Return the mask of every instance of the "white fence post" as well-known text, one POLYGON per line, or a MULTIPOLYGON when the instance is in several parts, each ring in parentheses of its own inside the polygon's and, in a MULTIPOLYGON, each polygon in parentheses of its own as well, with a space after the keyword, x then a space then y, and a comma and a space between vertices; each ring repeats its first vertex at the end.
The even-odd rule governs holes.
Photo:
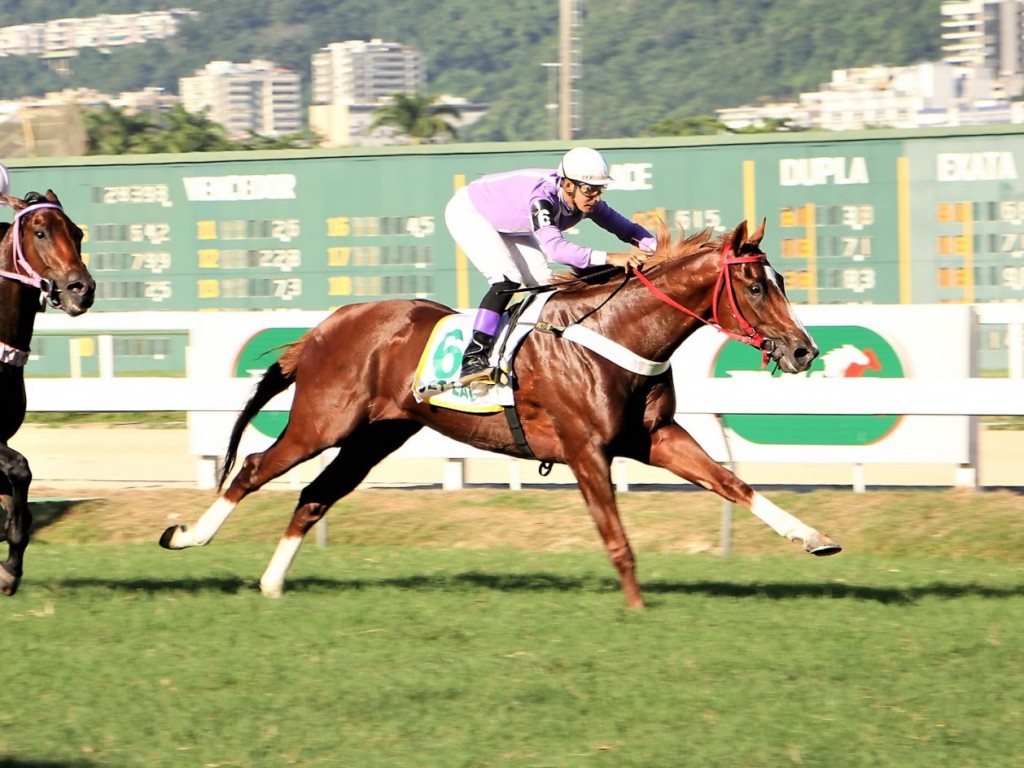
POLYGON ((464 487, 465 469, 465 459, 459 458, 451 459, 450 457, 444 464, 442 488, 445 490, 459 490, 464 487))
POLYGON ((114 367, 113 336, 110 334, 102 334, 98 336, 98 348, 99 374, 101 378, 109 379, 114 377, 114 367))

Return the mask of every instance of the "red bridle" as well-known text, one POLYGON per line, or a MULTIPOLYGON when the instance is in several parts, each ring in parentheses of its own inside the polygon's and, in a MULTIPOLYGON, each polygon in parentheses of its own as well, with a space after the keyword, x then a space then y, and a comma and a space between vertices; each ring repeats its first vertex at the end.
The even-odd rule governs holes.
POLYGON ((766 367, 769 359, 768 340, 755 329, 744 317, 738 306, 729 266, 745 263, 767 263, 767 256, 762 253, 740 256, 733 255, 731 243, 726 243, 722 250, 721 269, 715 286, 713 300, 713 321, 709 322, 692 311, 678 303, 650 281, 639 269, 633 268, 633 273, 648 290, 661 301, 678 310, 710 326, 734 339, 750 345, 762 351, 762 367, 766 367), (734 332, 724 328, 719 319, 718 308, 723 290, 727 293, 729 304, 733 314, 746 335, 734 332))

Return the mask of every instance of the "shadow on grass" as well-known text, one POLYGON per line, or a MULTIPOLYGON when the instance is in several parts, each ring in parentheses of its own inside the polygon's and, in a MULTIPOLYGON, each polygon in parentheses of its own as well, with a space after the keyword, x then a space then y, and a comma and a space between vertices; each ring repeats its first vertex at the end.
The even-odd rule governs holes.
MULTIPOLYGON (((60 522, 69 511, 87 499, 79 497, 75 498, 47 498, 29 501, 29 508, 33 518, 32 529, 34 533, 38 533, 42 529, 60 522)), ((5 765, 0 757, 0 768, 5 765)))
POLYGON ((14 758, 5 756, 0 756, 0 768, 92 768, 97 764, 79 760, 73 761, 58 761, 14 758))
MULTIPOLYGON (((980 597, 992 599, 1010 599, 1024 596, 1024 586, 999 587, 975 583, 936 582, 912 587, 890 588, 851 584, 770 582, 746 583, 719 581, 677 582, 657 580, 640 584, 645 595, 688 595, 765 600, 785 600, 809 598, 859 600, 888 604, 910 604, 929 597, 952 599, 980 597)), ((471 571, 463 573, 374 579, 330 579, 315 577, 297 578, 286 583, 286 593, 327 593, 381 589, 398 589, 428 592, 471 592, 481 590, 512 593, 559 592, 619 593, 620 585, 616 579, 596 577, 570 577, 544 572, 520 573, 489 573, 471 571)), ((60 579, 42 583, 52 588, 69 589, 101 587, 116 591, 149 593, 168 592, 198 593, 211 591, 232 594, 258 590, 258 585, 252 580, 221 577, 206 577, 180 580, 139 579, 124 580, 83 578, 60 579)))

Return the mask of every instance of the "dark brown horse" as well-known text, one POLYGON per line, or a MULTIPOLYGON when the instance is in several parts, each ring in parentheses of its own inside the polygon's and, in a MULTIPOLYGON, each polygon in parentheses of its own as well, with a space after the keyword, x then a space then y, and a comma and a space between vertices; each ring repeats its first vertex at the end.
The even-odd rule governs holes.
POLYGON ((3 537, 8 543, 8 558, 0 564, 0 591, 7 595, 15 594, 22 576, 24 552, 29 542, 32 521, 27 502, 31 475, 27 458, 7 445, 22 425, 26 411, 24 368, 27 361, 37 313, 43 310, 46 302, 72 316, 80 315, 91 307, 95 294, 95 283, 81 257, 82 230, 66 215, 56 195, 49 189, 45 196, 30 192, 24 199, 1 193, 0 198, 15 210, 14 224, 5 225, 0 243, 0 502, 6 515, 3 537))
MULTIPOLYGON (((234 427, 221 477, 222 487, 232 467, 244 428, 276 394, 296 385, 287 428, 267 451, 248 456, 227 489, 193 527, 173 526, 164 532, 160 545, 174 550, 208 543, 241 499, 293 467, 331 447, 339 447, 338 456, 302 492, 292 518, 259 584, 266 595, 278 596, 305 534, 335 502, 356 488, 372 468, 424 426, 470 445, 515 457, 530 457, 515 439, 504 414, 467 414, 418 402, 410 389, 418 359, 435 324, 453 310, 432 302, 396 300, 344 306, 305 335, 268 368, 234 427)), ((651 375, 631 371, 554 333, 532 332, 524 341, 515 362, 517 411, 530 452, 540 461, 566 463, 574 474, 609 555, 620 575, 627 605, 643 607, 634 558, 617 509, 610 469, 614 457, 621 456, 666 469, 749 509, 778 533, 818 555, 840 551, 837 544, 772 503, 714 460, 674 421, 675 399, 671 369, 651 375)), ((750 236, 745 222, 721 238, 708 231, 672 242, 662 225, 657 250, 634 280, 562 285, 546 305, 540 320, 558 329, 584 317, 583 324, 648 361, 666 361, 692 332, 706 322, 759 348, 785 372, 806 372, 819 350, 793 314, 781 282, 760 248, 765 222, 750 236)))

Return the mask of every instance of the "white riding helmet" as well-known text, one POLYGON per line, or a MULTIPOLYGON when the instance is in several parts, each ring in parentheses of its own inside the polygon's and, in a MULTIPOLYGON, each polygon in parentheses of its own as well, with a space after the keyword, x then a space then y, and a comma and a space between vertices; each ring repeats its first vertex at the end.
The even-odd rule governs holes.
MULTIPOLYGON (((10 181, 9 172, 6 166, 0 163, 0 193, 8 193, 10 189, 10 181)), ((6 206, 6 203, 0 202, 0 206, 6 206)))
POLYGON ((597 186, 606 186, 612 181, 607 164, 599 152, 589 147, 576 147, 566 153, 559 164, 557 172, 560 177, 597 186))

